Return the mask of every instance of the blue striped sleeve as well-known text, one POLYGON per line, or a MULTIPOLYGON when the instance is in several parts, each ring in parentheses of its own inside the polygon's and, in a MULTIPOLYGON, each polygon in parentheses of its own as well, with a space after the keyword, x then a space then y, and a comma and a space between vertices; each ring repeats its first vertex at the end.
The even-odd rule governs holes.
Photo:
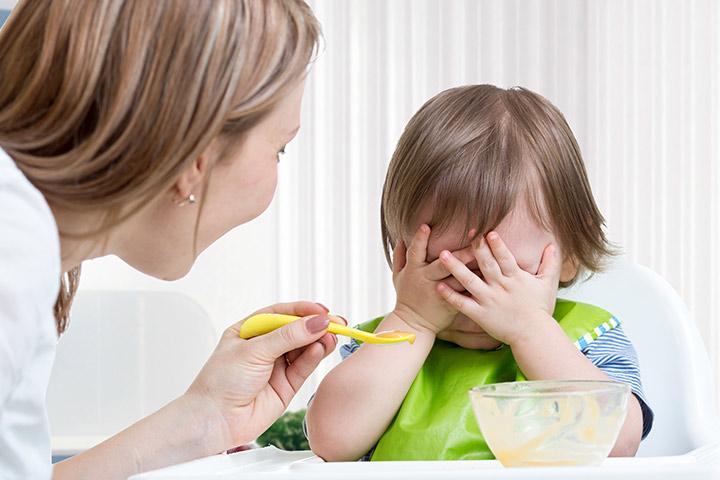
POLYGON ((355 339, 351 339, 349 343, 344 344, 340 347, 340 351, 341 359, 344 360, 357 350, 361 346, 355 339))
POLYGON ((628 384, 640 403, 643 416, 643 430, 642 435, 643 439, 648 435, 652 427, 654 415, 647 402, 642 386, 639 362, 635 349, 619 324, 614 328, 604 333, 584 348, 582 352, 593 364, 613 380, 628 384))

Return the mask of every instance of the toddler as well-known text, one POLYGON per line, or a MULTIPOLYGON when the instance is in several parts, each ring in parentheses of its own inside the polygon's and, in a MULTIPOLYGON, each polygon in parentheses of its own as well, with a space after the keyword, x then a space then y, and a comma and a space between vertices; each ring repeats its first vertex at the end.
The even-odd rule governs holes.
POLYGON ((611 455, 632 456, 651 428, 653 416, 643 394, 637 357, 617 318, 599 307, 555 298, 559 286, 568 286, 585 273, 597 272, 613 252, 603 232, 604 220, 594 201, 577 142, 562 114, 546 99, 524 88, 502 89, 487 84, 448 89, 428 101, 410 120, 394 152, 384 185, 381 214, 383 243, 393 274, 397 300, 393 312, 359 326, 366 331, 401 330, 417 334, 416 343, 390 346, 350 343, 341 350, 344 361, 326 376, 308 409, 306 429, 312 450, 327 461, 489 459, 493 457, 476 424, 467 391, 478 385, 510 381, 562 379, 613 380, 628 383, 632 390, 627 417, 611 455))

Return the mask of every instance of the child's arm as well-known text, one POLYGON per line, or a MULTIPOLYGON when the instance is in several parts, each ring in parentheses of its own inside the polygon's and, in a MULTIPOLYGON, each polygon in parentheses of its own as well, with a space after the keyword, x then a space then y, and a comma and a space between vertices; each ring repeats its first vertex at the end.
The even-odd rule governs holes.
POLYGON ((407 253, 400 242, 393 254, 393 278, 397 294, 396 309, 378 325, 378 331, 395 329, 414 332, 417 336, 415 343, 389 346, 365 344, 325 377, 308 409, 307 418, 307 430, 310 446, 315 453, 327 461, 344 461, 357 460, 373 447, 391 422, 434 343, 436 333, 450 325, 455 312, 436 291, 437 281, 450 275, 439 261, 426 264, 426 252, 430 229, 423 224, 413 239, 407 253))
POLYGON ((378 331, 394 329, 416 332, 417 338, 413 346, 405 343, 392 346, 365 344, 328 374, 320 385, 307 413, 307 431, 311 450, 326 461, 354 461, 366 454, 377 442, 389 425, 435 341, 435 334, 431 331, 413 328, 393 312, 384 319, 378 327, 378 331))
MULTIPOLYGON (((543 333, 534 335, 530 332, 510 345, 516 361, 527 378, 532 380, 569 379, 598 380, 611 380, 608 376, 592 363, 568 338, 554 319, 547 314, 547 318, 539 316, 535 319, 529 320, 537 323, 532 330, 543 333)), ((633 393, 629 397, 627 417, 610 456, 634 456, 640 444, 643 427, 643 418, 639 402, 633 393)))
MULTIPOLYGON (((442 252, 440 258, 454 277, 465 287, 472 297, 461 295, 442 283, 438 285, 438 290, 449 303, 484 328, 489 334, 510 346, 518 366, 528 379, 562 379, 609 380, 608 376, 595 366, 572 344, 551 315, 555 301, 561 266, 561 262, 556 248, 551 245, 546 248, 537 276, 521 270, 512 254, 496 233, 491 232, 486 239, 481 237, 473 242, 472 249, 484 278, 478 277, 449 252, 442 252)), ((627 417, 611 455, 620 456, 633 456, 637 450, 642 434, 642 413, 638 401, 633 394, 630 398, 627 417)))

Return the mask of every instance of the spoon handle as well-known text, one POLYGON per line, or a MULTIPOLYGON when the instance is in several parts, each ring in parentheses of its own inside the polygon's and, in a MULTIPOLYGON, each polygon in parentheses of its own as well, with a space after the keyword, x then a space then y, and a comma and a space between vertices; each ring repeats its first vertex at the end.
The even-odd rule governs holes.
MULTIPOLYGON (((254 315, 249 318, 241 325, 240 336, 246 339, 265 334, 299 319, 300 317, 292 315, 269 313, 263 313, 254 315)), ((359 330, 340 325, 336 323, 330 322, 327 330, 331 333, 347 336, 363 341, 367 340, 371 335, 359 330)))
POLYGON ((241 326, 239 334, 241 338, 248 339, 265 334, 282 327, 299 319, 300 317, 291 315, 270 313, 260 313, 252 316, 246 319, 241 326))
MULTIPOLYGON (((291 315, 271 313, 261 313, 249 317, 240 327, 240 337, 246 339, 265 334, 282 327, 297 320, 302 317, 291 315)), ((328 332, 350 337, 363 342, 384 344, 397 343, 405 341, 412 343, 414 340, 414 335, 410 334, 401 338, 389 338, 379 337, 374 334, 335 323, 330 321, 328 328, 328 332)))
POLYGON ((353 338, 365 342, 372 339, 375 336, 361 330, 360 330, 337 324, 331 322, 329 325, 328 330, 331 333, 337 334, 353 338))

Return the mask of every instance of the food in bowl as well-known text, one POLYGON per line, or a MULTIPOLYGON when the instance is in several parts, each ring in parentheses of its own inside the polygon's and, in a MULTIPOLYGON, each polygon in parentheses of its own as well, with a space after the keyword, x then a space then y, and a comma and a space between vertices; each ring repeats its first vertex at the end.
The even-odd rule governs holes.
POLYGON ((506 467, 575 466, 600 464, 610 453, 626 417, 630 388, 627 384, 611 381, 529 381, 492 384, 471 389, 469 393, 479 427, 489 447, 497 459, 506 467))

